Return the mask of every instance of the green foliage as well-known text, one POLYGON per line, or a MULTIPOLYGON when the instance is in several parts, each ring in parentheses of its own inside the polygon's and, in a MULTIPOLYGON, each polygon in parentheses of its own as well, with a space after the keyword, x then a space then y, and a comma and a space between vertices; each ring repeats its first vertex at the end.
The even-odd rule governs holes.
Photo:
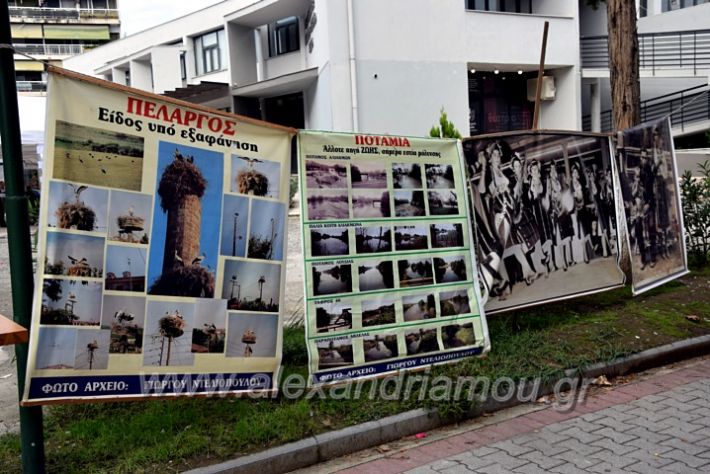
POLYGON ((439 126, 436 125, 431 128, 429 133, 431 137, 440 138, 450 138, 461 139, 462 137, 460 133, 456 128, 453 123, 449 121, 446 113, 442 107, 441 111, 441 115, 439 119, 439 126))
POLYGON ((689 170, 682 175, 681 185, 683 216, 688 250, 691 262, 701 264, 707 263, 710 256, 710 162, 706 161, 699 165, 701 170, 701 176, 694 178, 689 170))

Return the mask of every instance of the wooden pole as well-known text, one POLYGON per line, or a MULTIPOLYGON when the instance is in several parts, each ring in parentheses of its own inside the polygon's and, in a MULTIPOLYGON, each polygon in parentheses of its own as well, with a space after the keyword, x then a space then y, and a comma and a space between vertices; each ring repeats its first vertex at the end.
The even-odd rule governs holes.
POLYGON ((541 98, 542 80, 543 80, 547 41, 549 25, 549 21, 545 21, 544 24, 543 36, 540 60, 536 87, 535 102, 533 122, 532 128, 536 130, 538 129, 540 106, 541 98))

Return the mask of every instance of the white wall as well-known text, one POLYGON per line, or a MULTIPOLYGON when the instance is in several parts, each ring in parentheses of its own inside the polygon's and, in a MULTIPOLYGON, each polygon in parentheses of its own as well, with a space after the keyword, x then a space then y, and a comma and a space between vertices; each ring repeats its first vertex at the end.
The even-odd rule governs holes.
POLYGON ((605 36, 608 34, 607 27, 607 21, 606 2, 600 1, 596 10, 587 4, 587 0, 579 0, 579 13, 580 33, 582 37, 597 36, 605 36))
POLYGON ((141 60, 142 61, 130 61, 130 70, 131 86, 143 90, 152 91, 153 87, 151 73, 151 66, 149 62, 141 60))
POLYGON ((640 18, 637 27, 639 33, 663 32, 672 31, 681 31, 710 29, 710 2, 706 4, 685 8, 679 10, 666 12, 661 14, 640 18))
POLYGON ((245 85, 257 82, 255 43, 253 29, 228 22, 226 38, 229 45, 229 68, 231 72, 231 79, 230 83, 233 85, 245 85))
POLYGON ((153 72, 154 88, 154 92, 158 94, 162 94, 167 91, 171 91, 176 89, 182 87, 180 56, 182 50, 182 46, 159 46, 151 49, 151 61, 153 72))
POLYGON ((442 106, 462 134, 467 135, 469 116, 467 68, 464 62, 398 61, 363 60, 357 62, 358 78, 358 93, 360 104, 360 130, 364 132, 425 136, 438 121, 442 106))

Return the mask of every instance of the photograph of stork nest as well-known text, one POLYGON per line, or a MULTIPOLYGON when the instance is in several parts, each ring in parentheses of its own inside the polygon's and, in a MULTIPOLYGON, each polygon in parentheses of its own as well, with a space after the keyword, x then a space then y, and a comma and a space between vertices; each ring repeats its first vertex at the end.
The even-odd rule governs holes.
POLYGON ((73 368, 76 370, 104 370, 108 368, 108 361, 111 333, 107 330, 81 330, 77 332, 73 368))
POLYGON ((227 307, 226 300, 212 299, 198 299, 195 308, 195 325, 192 331, 191 351, 194 353, 224 353, 225 349, 226 327, 227 307))
POLYGON ((148 245, 151 231, 152 195, 125 191, 112 190, 110 194, 110 201, 108 223, 108 240, 128 243, 148 245))
POLYGON ((102 301, 102 283, 95 281, 84 281, 64 279, 45 279, 42 284, 42 302, 40 324, 45 325, 97 326, 100 324, 100 320, 102 301))
POLYGON ((231 181, 231 192, 242 194, 278 199, 280 195, 281 172, 280 163, 272 161, 254 158, 245 157, 237 155, 232 155, 231 160, 231 173, 233 177, 231 181))
POLYGON ((211 298, 215 293, 215 272, 220 242, 214 237, 219 235, 221 216, 223 169, 223 154, 167 142, 159 142, 157 178, 157 195, 154 207, 148 271, 149 293, 156 295, 211 298))
POLYGON ((50 275, 62 275, 86 278, 102 278, 104 273, 104 253, 105 239, 101 237, 61 232, 46 232, 46 250, 44 266, 44 273, 50 275))
POLYGON ((57 120, 55 124, 55 132, 53 178, 70 180, 83 183, 139 191, 141 187, 143 170, 144 139, 140 137, 57 120))
POLYGON ((146 301, 145 297, 105 295, 103 300, 101 328, 110 330, 110 340, 109 353, 116 354, 138 354, 142 353, 144 327, 145 323, 145 309, 146 301))
POLYGON ((191 332, 195 325, 195 303, 190 303, 163 301, 149 301, 146 308, 145 339, 144 343, 143 366, 189 366, 194 364, 194 354, 192 353, 191 332))
POLYGON ((106 216, 109 192, 105 190, 71 183, 56 181, 51 181, 49 186, 48 221, 48 227, 91 232, 105 232, 107 227, 107 220, 106 216))
POLYGON ((248 258, 271 260, 283 260, 283 255, 285 236, 284 222, 286 217, 286 208, 283 203, 260 200, 253 199, 251 203, 251 216, 259 216, 251 220, 247 254, 248 258))
POLYGON ((276 264, 230 260, 226 260, 224 267, 223 285, 221 294, 223 299, 227 300, 227 306, 229 310, 268 312, 279 312, 281 281, 281 265, 276 264))

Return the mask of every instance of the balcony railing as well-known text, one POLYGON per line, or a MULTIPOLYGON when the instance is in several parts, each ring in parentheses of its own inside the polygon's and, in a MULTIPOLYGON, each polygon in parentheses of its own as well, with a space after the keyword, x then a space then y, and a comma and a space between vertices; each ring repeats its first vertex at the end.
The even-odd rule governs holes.
POLYGON ((17 81, 17 92, 45 92, 47 89, 47 83, 44 81, 17 81))
MULTIPOLYGON (((691 69, 695 72, 699 69, 710 69, 710 30, 688 31, 638 34, 640 69, 650 69, 654 71, 668 69, 691 69)), ((582 66, 586 68, 605 69, 609 67, 608 43, 608 36, 581 37, 581 46, 582 66)))
MULTIPOLYGON (((672 113, 671 118, 672 127, 683 130, 686 126, 703 121, 710 121, 710 93, 707 85, 702 85, 650 99, 641 102, 641 118, 643 122, 655 120, 672 113)), ((601 113, 601 131, 606 132, 612 131, 612 110, 606 110, 601 113)), ((583 129, 587 131, 591 130, 591 116, 586 114, 583 118, 583 129)))
POLYGON ((31 55, 63 56, 71 56, 81 54, 85 51, 85 45, 81 44, 14 44, 15 51, 31 55))
POLYGON ((16 7, 10 6, 9 11, 11 18, 18 18, 47 21, 48 20, 82 20, 95 19, 118 20, 119 14, 117 9, 82 9, 60 8, 24 7, 16 7))

